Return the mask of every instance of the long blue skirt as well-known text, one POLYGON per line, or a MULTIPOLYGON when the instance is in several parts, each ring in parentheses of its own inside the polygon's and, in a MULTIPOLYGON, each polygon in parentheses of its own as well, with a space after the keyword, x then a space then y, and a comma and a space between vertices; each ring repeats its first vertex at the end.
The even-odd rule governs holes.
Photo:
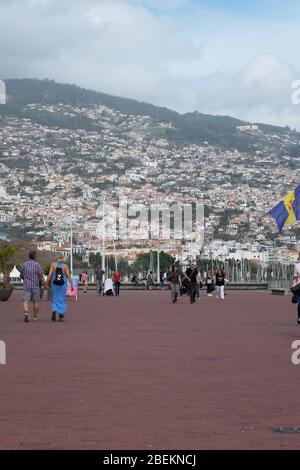
POLYGON ((67 284, 65 281, 65 284, 61 286, 56 285, 52 283, 52 312, 56 312, 64 316, 67 310, 66 296, 67 290, 67 284))

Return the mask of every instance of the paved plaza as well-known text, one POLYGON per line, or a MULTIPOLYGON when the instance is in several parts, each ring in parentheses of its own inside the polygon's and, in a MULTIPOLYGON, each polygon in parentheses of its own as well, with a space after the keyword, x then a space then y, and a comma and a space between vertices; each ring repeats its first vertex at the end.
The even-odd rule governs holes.
POLYGON ((300 449, 300 434, 276 432, 280 428, 300 428, 299 401, 300 366, 291 363, 291 343, 300 337, 300 330, 296 324, 296 310, 288 296, 274 296, 264 292, 229 292, 224 302, 203 295, 199 303, 191 306, 183 296, 177 305, 171 305, 169 292, 121 292, 120 298, 97 297, 94 291, 80 295, 77 303, 71 299, 68 303, 68 314, 64 323, 51 323, 50 318, 51 305, 46 301, 41 302, 41 314, 38 322, 24 323, 20 301, 22 292, 16 291, 8 302, 0 304, 0 339, 7 343, 7 364, 0 367, 0 449, 256 449, 300 449))

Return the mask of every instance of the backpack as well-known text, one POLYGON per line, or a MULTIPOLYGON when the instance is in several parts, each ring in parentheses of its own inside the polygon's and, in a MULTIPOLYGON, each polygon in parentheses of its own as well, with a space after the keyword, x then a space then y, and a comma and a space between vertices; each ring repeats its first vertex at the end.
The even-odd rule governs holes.
POLYGON ((60 286, 64 285, 65 283, 63 272, 63 271, 62 267, 57 266, 54 275, 53 284, 60 286))

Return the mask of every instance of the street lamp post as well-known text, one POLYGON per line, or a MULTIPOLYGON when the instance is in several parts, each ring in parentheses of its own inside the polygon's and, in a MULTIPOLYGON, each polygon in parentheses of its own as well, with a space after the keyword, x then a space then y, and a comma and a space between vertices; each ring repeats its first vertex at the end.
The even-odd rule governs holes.
POLYGON ((118 268, 118 265, 116 253, 115 240, 113 240, 114 255, 115 261, 115 269, 117 272, 118 268))
POLYGON ((102 202, 102 269, 104 272, 106 268, 105 265, 105 228, 104 211, 104 199, 102 202))

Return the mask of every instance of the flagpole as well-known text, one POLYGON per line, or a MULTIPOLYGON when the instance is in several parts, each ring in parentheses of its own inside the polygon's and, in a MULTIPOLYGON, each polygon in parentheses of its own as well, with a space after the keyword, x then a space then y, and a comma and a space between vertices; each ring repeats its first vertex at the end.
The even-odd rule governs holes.
POLYGON ((105 235, 105 228, 104 211, 104 199, 102 202, 102 270, 105 271, 105 235))
POLYGON ((71 238, 70 245, 70 265, 71 277, 73 274, 73 220, 71 216, 70 227, 70 234, 71 238))
POLYGON ((117 272, 118 268, 117 260, 116 251, 115 244, 115 240, 113 240, 114 253, 115 263, 115 269, 117 272))

